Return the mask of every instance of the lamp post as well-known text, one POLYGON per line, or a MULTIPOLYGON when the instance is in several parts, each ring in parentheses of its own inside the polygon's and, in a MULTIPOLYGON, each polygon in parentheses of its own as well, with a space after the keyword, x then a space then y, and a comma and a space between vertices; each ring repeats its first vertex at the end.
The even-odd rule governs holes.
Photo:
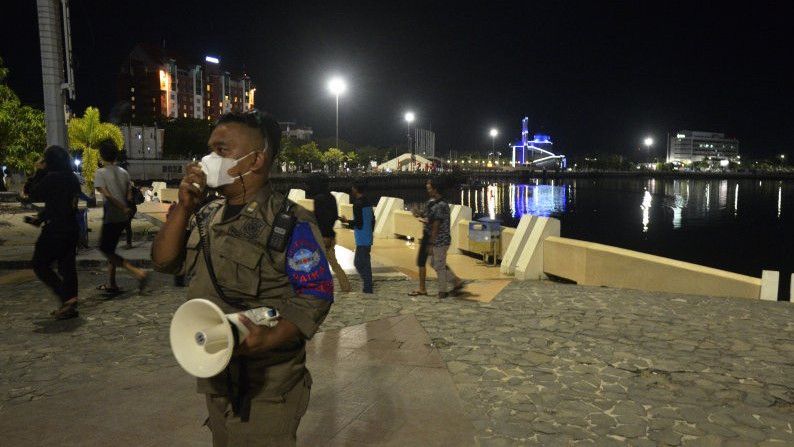
POLYGON ((330 79, 328 83, 328 88, 331 93, 335 96, 336 102, 336 148, 339 149, 339 130, 338 132, 339 124, 339 96, 345 92, 347 88, 346 82, 340 77, 335 77, 330 79))
POLYGON ((653 145, 654 144, 654 140, 652 137, 648 136, 643 140, 643 144, 645 145, 648 150, 649 158, 650 156, 650 149, 653 145))
POLYGON ((489 134, 492 140, 492 150, 490 155, 492 155, 494 154, 495 142, 495 138, 498 134, 498 130, 495 128, 491 128, 489 132, 489 134))
POLYGON ((411 171, 415 170, 415 155, 412 138, 410 131, 411 123, 415 121, 415 115, 413 111, 409 111, 405 113, 404 118, 406 122, 407 126, 407 133, 409 145, 409 149, 411 154, 411 171))

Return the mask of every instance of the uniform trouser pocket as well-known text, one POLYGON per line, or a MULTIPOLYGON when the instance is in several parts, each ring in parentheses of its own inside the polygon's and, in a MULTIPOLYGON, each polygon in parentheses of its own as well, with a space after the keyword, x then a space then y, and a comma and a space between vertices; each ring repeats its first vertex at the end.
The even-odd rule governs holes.
POLYGON ((307 373, 305 378, 300 380, 293 388, 282 396, 270 397, 254 396, 251 400, 249 422, 242 422, 239 417, 233 414, 230 400, 224 395, 206 394, 206 401, 209 414, 208 422, 212 433, 214 447, 262 445, 273 446, 295 446, 297 430, 301 419, 307 410, 310 396, 311 380, 307 373))

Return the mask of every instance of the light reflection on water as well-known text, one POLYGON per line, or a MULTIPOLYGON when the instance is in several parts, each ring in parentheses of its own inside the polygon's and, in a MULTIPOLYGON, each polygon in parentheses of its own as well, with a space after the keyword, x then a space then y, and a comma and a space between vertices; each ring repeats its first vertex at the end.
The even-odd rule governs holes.
POLYGON ((527 183, 489 183, 476 187, 463 188, 460 192, 460 203, 471 207, 475 216, 501 219, 506 226, 516 226, 521 216, 527 214, 562 218, 580 208, 591 208, 594 215, 599 209, 629 206, 633 203, 640 211, 636 213, 627 213, 629 219, 635 219, 637 230, 643 233, 663 228, 674 229, 709 226, 729 218, 740 218, 740 204, 745 200, 761 200, 761 204, 776 205, 774 217, 781 220, 786 206, 786 195, 794 186, 791 182, 776 182, 773 194, 771 184, 751 181, 674 179, 668 180, 646 180, 624 179, 617 180, 617 185, 603 181, 576 179, 543 182, 539 179, 532 179, 527 183), (577 203, 577 196, 586 193, 588 197, 587 203, 577 203), (742 183, 751 187, 740 188, 742 183))

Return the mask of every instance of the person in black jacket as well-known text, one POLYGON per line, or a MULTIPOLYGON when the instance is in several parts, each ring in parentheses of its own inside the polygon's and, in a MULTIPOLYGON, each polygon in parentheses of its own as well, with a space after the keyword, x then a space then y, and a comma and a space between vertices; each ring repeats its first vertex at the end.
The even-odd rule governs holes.
POLYGON ((60 299, 61 306, 51 314, 57 319, 77 318, 78 286, 76 267, 76 248, 78 237, 77 208, 80 186, 78 178, 72 171, 71 158, 66 150, 59 146, 50 146, 45 150, 44 157, 37 165, 37 173, 25 184, 24 192, 33 201, 44 201, 45 209, 34 219, 27 220, 34 225, 44 224, 41 233, 36 243, 32 262, 34 271, 38 278, 48 286, 60 299), (58 275, 52 268, 52 264, 57 261, 58 265, 58 275))
POLYGON ((328 178, 325 176, 313 176, 309 183, 309 188, 307 192, 308 198, 313 199, 314 203, 314 211, 320 231, 323 237, 326 254, 327 259, 335 276, 339 282, 341 291, 346 292, 351 292, 351 285, 344 271, 338 262, 335 255, 336 235, 334 230, 334 226, 339 217, 337 203, 335 198, 330 192, 328 178))

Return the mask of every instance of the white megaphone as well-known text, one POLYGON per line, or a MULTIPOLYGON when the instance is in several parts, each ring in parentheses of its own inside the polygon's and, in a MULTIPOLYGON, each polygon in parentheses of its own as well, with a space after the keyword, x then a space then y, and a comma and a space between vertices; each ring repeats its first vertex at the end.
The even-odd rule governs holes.
POLYGON ((225 369, 232 355, 235 345, 235 337, 240 344, 249 334, 247 327, 238 319, 241 313, 258 325, 273 327, 278 323, 278 311, 272 308, 262 307, 248 310, 238 313, 226 314, 215 304, 205 299, 192 299, 179 306, 172 319, 170 329, 170 342, 173 354, 181 367, 191 375, 202 378, 214 377, 225 369))

